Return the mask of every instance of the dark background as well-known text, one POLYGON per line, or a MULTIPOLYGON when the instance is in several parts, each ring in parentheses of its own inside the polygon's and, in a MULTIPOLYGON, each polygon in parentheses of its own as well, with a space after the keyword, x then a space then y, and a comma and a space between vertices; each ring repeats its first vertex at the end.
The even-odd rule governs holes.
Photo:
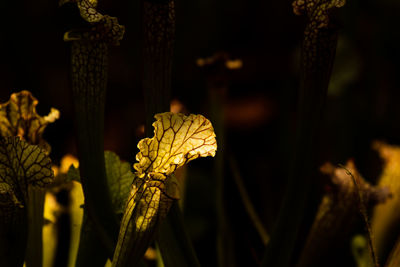
MULTIPOLYGON (((176 5, 176 37, 172 85, 173 99, 178 99, 189 113, 209 114, 208 84, 209 73, 196 66, 196 58, 212 56, 216 52, 227 52, 232 59, 241 59, 244 66, 240 69, 223 72, 228 85, 224 101, 226 136, 226 148, 236 159, 247 190, 266 228, 270 230, 275 220, 287 175, 287 165, 295 126, 297 94, 299 83, 299 54, 305 20, 292 14, 291 1, 198 0, 178 1, 176 5)), ((380 173, 380 161, 376 153, 371 150, 371 142, 377 139, 400 145, 399 71, 400 63, 398 24, 400 2, 393 0, 351 0, 340 10, 339 17, 341 28, 338 49, 319 138, 318 152, 315 156, 319 164, 328 161, 338 165, 353 157, 362 175, 368 180, 375 181, 380 173)), ((2 13, 1 19, 0 102, 6 102, 13 91, 29 90, 40 102, 37 108, 40 114, 47 114, 51 106, 61 111, 60 119, 46 129, 45 137, 52 147, 52 159, 56 164, 65 153, 76 154, 73 117, 69 78, 69 44, 63 42, 63 35, 66 30, 65 15, 58 7, 57 1, 2 1, 0 5, 2 13)), ((105 129, 105 148, 114 151, 132 164, 137 151, 136 144, 143 136, 140 127, 145 121, 143 94, 140 87, 140 64, 139 1, 122 1, 100 0, 99 9, 102 13, 118 17, 120 23, 126 26, 126 32, 120 46, 110 48, 110 54, 105 129)), ((207 174, 212 165, 212 159, 203 159, 190 164, 192 193, 186 203, 188 228, 192 236, 201 262, 206 266, 216 265, 215 236, 216 232, 213 190, 213 177, 207 174)), ((245 212, 239 195, 227 167, 225 178, 225 198, 237 266, 256 265, 261 259, 263 247, 245 212)), ((323 184, 316 182, 312 197, 316 208, 323 184)), ((348 243, 343 245, 344 254, 349 252, 348 243)), ((312 218, 314 208, 310 208, 308 217, 312 218)), ((354 263, 346 256, 350 267, 354 263)), ((362 227, 355 232, 363 232, 362 227)))

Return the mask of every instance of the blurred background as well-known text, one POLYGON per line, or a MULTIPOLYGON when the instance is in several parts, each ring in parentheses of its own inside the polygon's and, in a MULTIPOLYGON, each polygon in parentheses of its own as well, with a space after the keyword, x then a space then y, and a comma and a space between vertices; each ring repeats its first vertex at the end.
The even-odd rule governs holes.
MULTIPOLYGON (((287 176, 287 167, 295 128, 297 93, 299 82, 300 49, 305 20, 293 14, 290 1, 199 0, 189 1, 176 1, 176 39, 172 78, 172 107, 187 113, 203 114, 214 123, 212 106, 216 105, 223 114, 223 127, 217 128, 225 138, 219 150, 224 151, 223 186, 224 213, 233 261, 237 266, 255 266, 261 262, 264 245, 245 210, 228 158, 234 158, 245 188, 266 230, 271 231, 279 208, 287 176), (219 58, 210 66, 202 64, 212 57, 219 58), (219 95, 217 105, 212 97, 215 92, 219 95)), ((318 166, 328 161, 334 164, 344 163, 352 157, 360 172, 368 181, 375 182, 382 170, 382 163, 376 151, 371 149, 372 140, 382 140, 392 144, 400 144, 400 89, 400 54, 398 50, 399 34, 396 28, 400 6, 400 2, 393 0, 351 0, 338 12, 341 25, 338 47, 315 158, 318 166)), ((73 114, 69 75, 69 44, 63 42, 66 16, 59 8, 57 1, 39 0, 35 1, 1 1, 1 20, 0 102, 7 102, 11 93, 29 89, 40 102, 37 108, 39 114, 46 115, 52 106, 60 110, 61 118, 46 129, 45 138, 52 147, 51 156, 56 165, 66 153, 76 155, 73 114)), ((140 56, 139 1, 121 1, 99 0, 99 11, 116 17, 127 28, 120 46, 110 48, 108 89, 107 94, 105 130, 105 149, 114 151, 124 160, 134 163, 137 150, 136 145, 144 136, 145 115, 142 90, 140 86, 140 56)), ((186 170, 187 180, 187 196, 184 203, 184 212, 188 228, 201 263, 205 266, 216 266, 218 261, 217 249, 218 222, 221 212, 216 204, 216 191, 214 159, 208 158, 190 163, 186 170)), ((312 204, 306 216, 311 223, 325 183, 315 169, 315 186, 310 197, 312 204)), ((354 266, 348 243, 344 244, 340 256, 347 262, 341 266, 354 266)), ((364 232, 361 225, 353 231, 364 232)))

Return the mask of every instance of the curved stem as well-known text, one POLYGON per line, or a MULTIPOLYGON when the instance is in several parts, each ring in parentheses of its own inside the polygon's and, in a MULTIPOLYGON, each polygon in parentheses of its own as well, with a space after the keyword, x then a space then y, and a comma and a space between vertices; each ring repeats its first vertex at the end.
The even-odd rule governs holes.
POLYGON ((245 209, 249 216, 264 245, 266 245, 269 241, 270 237, 263 225, 253 205, 245 187, 242 178, 238 169, 237 164, 233 156, 229 156, 229 161, 230 167, 237 187, 245 208, 245 209))

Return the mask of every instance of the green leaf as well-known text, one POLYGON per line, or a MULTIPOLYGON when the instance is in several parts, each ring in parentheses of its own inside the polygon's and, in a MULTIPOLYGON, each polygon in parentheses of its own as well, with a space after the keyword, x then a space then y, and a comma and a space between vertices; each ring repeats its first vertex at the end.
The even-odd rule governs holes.
POLYGON ((81 182, 80 177, 79 168, 77 168, 73 165, 71 165, 68 170, 66 179, 67 183, 69 181, 75 181, 80 183, 81 182))
MULTIPOLYGON (((121 161, 118 155, 113 152, 109 151, 104 151, 105 162, 106 174, 112 203, 115 214, 123 214, 125 206, 126 201, 129 195, 131 185, 135 177, 134 173, 131 171, 131 167, 129 163, 121 161)), ((67 175, 67 181, 74 181, 81 182, 80 176, 79 169, 71 165, 68 170, 67 175)))
POLYGON ((4 139, 0 139, 0 198, 1 202, 0 209, 0 266, 21 266, 24 260, 27 243, 28 225, 27 208, 34 188, 43 188, 54 180, 54 174, 51 168, 51 160, 47 155, 47 151, 43 150, 38 146, 29 144, 18 137, 9 137, 4 139))
POLYGON ((3 192, 8 192, 12 189, 18 201, 24 205, 28 197, 27 185, 31 185, 35 187, 44 187, 52 182, 54 178, 53 170, 51 168, 51 161, 44 150, 35 145, 31 145, 17 137, 9 137, 0 140, 0 184, 3 192))
POLYGON ((123 214, 125 206, 126 201, 129 195, 131 185, 135 177, 135 176, 131 170, 131 165, 127 162, 122 162, 118 156, 114 153, 110 151, 105 151, 105 163, 107 179, 109 187, 112 203, 115 213, 119 214, 123 214))
MULTIPOLYGON (((119 215, 123 214, 125 203, 129 195, 130 188, 135 176, 132 171, 129 163, 121 161, 116 153, 109 151, 105 151, 104 153, 107 181, 114 212, 119 215)), ((79 168, 76 168, 73 164, 68 169, 66 181, 73 181, 79 183, 74 183, 73 190, 74 197, 72 197, 75 204, 70 206, 74 207, 71 211, 72 220, 75 221, 72 232, 73 241, 71 243, 71 249, 69 262, 69 266, 75 266, 75 263, 80 239, 79 236, 80 230, 82 226, 82 212, 81 205, 83 201, 83 195, 80 181, 81 183, 79 168)))

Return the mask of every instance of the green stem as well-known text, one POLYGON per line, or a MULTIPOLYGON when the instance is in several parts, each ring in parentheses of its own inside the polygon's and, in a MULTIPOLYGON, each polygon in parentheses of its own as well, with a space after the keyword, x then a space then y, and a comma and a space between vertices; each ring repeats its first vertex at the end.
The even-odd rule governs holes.
POLYGON ((28 190, 29 190, 28 207, 28 219, 29 223, 28 230, 28 239, 26 255, 25 261, 27 267, 42 267, 42 258, 43 254, 42 249, 42 233, 44 221, 43 213, 44 211, 44 201, 45 191, 41 189, 37 189, 29 187, 28 190))
POLYGON ((18 267, 23 266, 25 256, 27 240, 28 230, 28 224, 27 209, 14 206, 10 205, 9 207, 5 206, 0 206, 0 266, 14 266, 18 267))
POLYGON ((146 117, 146 135, 152 136, 152 124, 154 120, 153 116, 157 113, 169 111, 170 107, 171 75, 172 67, 173 51, 175 36, 175 13, 174 0, 144 0, 141 2, 142 8, 142 19, 143 53, 142 64, 143 68, 142 77, 142 85, 145 99, 146 117))
POLYGON ((200 265, 190 240, 185 230, 182 214, 180 210, 177 202, 174 202, 170 210, 166 220, 161 223, 157 240, 158 246, 162 255, 163 262, 166 267, 170 266, 174 266, 178 267, 183 266, 189 266, 196 267, 200 265))
POLYGON ((263 225, 254 207, 248 194, 242 179, 235 160, 233 156, 229 156, 229 162, 230 166, 233 176, 235 182, 244 205, 245 209, 249 216, 262 241, 266 246, 269 241, 270 237, 263 225))
POLYGON ((217 223, 218 227, 217 236, 217 244, 218 266, 236 266, 235 262, 232 234, 228 221, 228 217, 225 206, 224 197, 224 175, 225 153, 224 154, 225 146, 225 135, 224 114, 223 110, 224 104, 224 93, 227 87, 227 82, 225 81, 222 87, 219 87, 215 81, 211 78, 209 82, 209 88, 210 110, 215 132, 218 137, 218 151, 215 157, 214 173, 215 177, 215 201, 217 213, 217 223))
POLYGON ((365 224, 367 229, 367 236, 368 244, 373 262, 375 267, 379 267, 378 258, 377 260, 376 252, 372 238, 372 232, 370 223, 368 217, 366 205, 363 195, 363 193, 356 178, 354 176, 345 166, 341 165, 338 165, 345 170, 347 174, 351 177, 355 187, 355 191, 357 192, 358 199, 360 207, 360 212, 362 215, 365 224))
MULTIPOLYGON (((154 120, 153 116, 158 113, 169 111, 170 107, 171 75, 172 67, 173 51, 175 36, 175 4, 174 0, 141 0, 142 12, 142 19, 143 53, 142 64, 143 68, 142 77, 142 85, 144 93, 146 110, 146 135, 151 136, 153 130, 151 126, 154 120)), ((197 259, 189 239, 185 233, 182 215, 176 202, 174 203, 163 223, 161 224, 157 239, 158 244, 164 261, 165 266, 199 266, 197 259), (177 265, 179 261, 183 265, 177 265)))
POLYGON ((297 127, 294 150, 291 158, 287 189, 285 195, 271 240, 266 249, 263 260, 262 266, 274 267, 277 266, 283 267, 290 266, 293 260, 293 253, 295 245, 306 208, 307 202, 307 196, 310 191, 312 172, 314 166, 312 157, 315 149, 315 141, 325 102, 331 71, 334 59, 337 41, 337 29, 332 25, 324 27, 319 27, 320 12, 322 8, 322 4, 317 2, 314 9, 316 13, 309 14, 309 21, 306 27, 304 40, 302 48, 302 79, 299 94, 297 127))
POLYGON ((386 262, 385 267, 395 267, 400 266, 400 238, 399 236, 395 244, 395 245, 390 253, 390 254, 386 262))
POLYGON ((107 259, 112 257, 113 252, 118 234, 118 225, 113 211, 105 172, 103 132, 104 128, 104 115, 105 95, 107 80, 108 45, 101 41, 72 41, 72 78, 73 98, 75 109, 75 114, 80 175, 85 199, 85 210, 88 222, 83 225, 82 231, 89 236, 96 236, 100 238, 81 238, 77 261, 77 266, 97 266, 104 265, 107 259), (88 247, 93 249, 84 249, 88 247))

